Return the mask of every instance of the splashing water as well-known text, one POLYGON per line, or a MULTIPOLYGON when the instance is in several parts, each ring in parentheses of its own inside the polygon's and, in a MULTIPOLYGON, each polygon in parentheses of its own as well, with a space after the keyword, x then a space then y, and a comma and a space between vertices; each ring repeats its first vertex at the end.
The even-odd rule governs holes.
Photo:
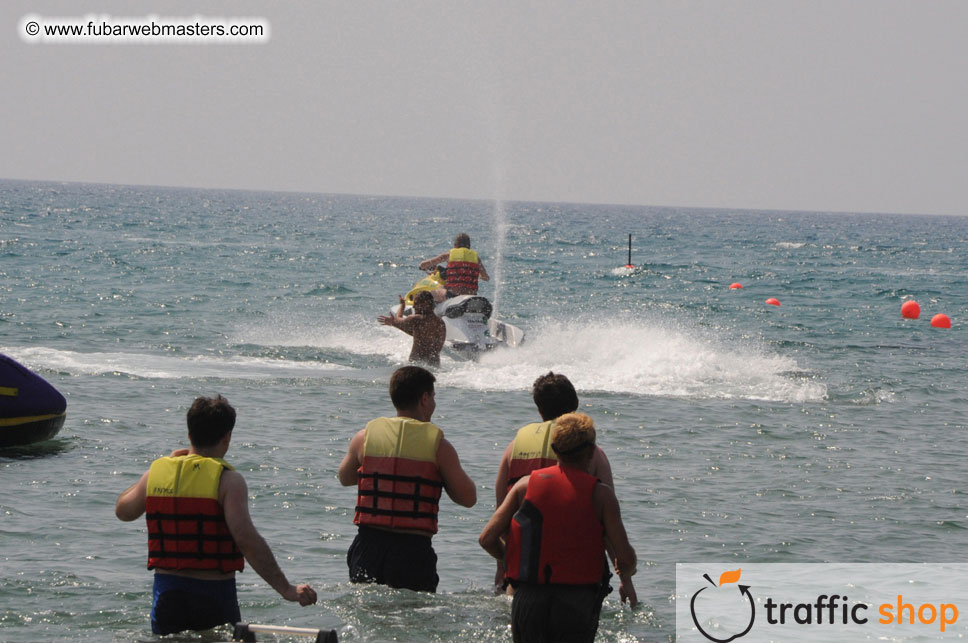
POLYGON ((566 374, 579 390, 622 394, 674 397, 765 400, 787 402, 822 401, 827 395, 827 386, 804 374, 792 358, 769 354, 762 348, 751 345, 725 345, 723 341, 700 330, 667 327, 655 322, 575 320, 567 323, 550 322, 530 333, 528 341, 519 349, 495 351, 482 357, 479 363, 458 363, 447 365, 439 376, 441 384, 485 390, 527 390, 537 376, 550 370, 566 374))

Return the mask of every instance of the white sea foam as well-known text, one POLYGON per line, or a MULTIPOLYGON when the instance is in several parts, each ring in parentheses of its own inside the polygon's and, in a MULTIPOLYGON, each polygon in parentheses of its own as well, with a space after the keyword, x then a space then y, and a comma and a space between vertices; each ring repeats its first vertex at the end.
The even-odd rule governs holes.
POLYGON ((827 385, 813 380, 791 377, 790 373, 800 370, 793 358, 769 354, 760 348, 746 344, 727 345, 706 330, 678 328, 648 321, 575 321, 566 323, 549 323, 529 333, 527 342, 520 349, 499 351, 483 356, 479 363, 456 363, 442 370, 439 379, 443 385, 489 390, 527 390, 537 376, 550 370, 566 374, 579 390, 650 396, 729 399, 733 398, 788 402, 820 401, 826 397, 827 385))
MULTIPOLYGON (((731 341, 708 328, 691 327, 654 319, 606 320, 600 318, 545 322, 528 329, 525 345, 515 349, 502 349, 483 355, 478 362, 461 361, 444 353, 438 375, 440 385, 477 390, 510 391, 529 389, 535 377, 550 370, 566 374, 581 391, 637 395, 710 399, 745 399, 784 402, 814 402, 826 399, 827 385, 812 378, 795 376, 802 370, 792 357, 774 354, 753 343, 731 341)), ((311 348, 386 359, 391 364, 406 364, 412 339, 400 331, 364 319, 351 323, 313 325, 298 323, 292 318, 243 329, 232 338, 235 342, 277 347, 311 348)))
POLYGON ((78 352, 45 347, 0 348, 0 351, 36 370, 49 370, 69 373, 75 375, 96 375, 115 374, 154 379, 199 378, 254 379, 297 377, 302 378, 323 377, 346 367, 328 363, 241 356, 206 356, 177 357, 154 353, 118 352, 78 352))

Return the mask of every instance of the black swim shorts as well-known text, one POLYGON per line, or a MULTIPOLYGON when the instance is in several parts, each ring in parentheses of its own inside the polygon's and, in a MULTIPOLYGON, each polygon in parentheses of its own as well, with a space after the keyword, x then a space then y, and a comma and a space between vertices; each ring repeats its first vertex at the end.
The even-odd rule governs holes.
POLYGON ((350 581, 356 583, 377 583, 396 588, 403 588, 421 591, 435 592, 439 581, 436 569, 437 557, 432 547, 431 538, 427 536, 386 531, 360 525, 358 533, 347 553, 350 581))
POLYGON ((599 585, 541 585, 522 583, 516 587, 512 604, 512 636, 514 643, 592 643, 598 628, 602 594, 599 585))

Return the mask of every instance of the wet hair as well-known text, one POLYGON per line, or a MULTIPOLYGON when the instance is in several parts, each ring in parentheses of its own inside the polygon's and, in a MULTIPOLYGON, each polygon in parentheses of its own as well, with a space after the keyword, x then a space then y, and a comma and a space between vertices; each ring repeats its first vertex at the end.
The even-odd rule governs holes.
POLYGON ((414 305, 424 300, 429 300, 429 303, 433 305, 434 301, 433 294, 429 291, 421 291, 415 295, 414 300, 414 305))
POLYGON ((543 420, 550 421, 566 413, 575 412, 578 408, 579 402, 576 390, 566 376, 550 372, 537 378, 532 386, 532 396, 535 403, 543 420))
POLYGON ((236 419, 236 411, 223 396, 219 395, 213 398, 209 397, 200 397, 196 398, 187 413, 187 422, 190 441, 194 447, 210 447, 219 443, 225 435, 233 430, 236 419))
POLYGON ((588 457, 595 446, 596 436, 596 431, 593 420, 587 415, 582 413, 566 413, 555 420, 552 430, 552 448, 560 461, 569 464, 579 464, 588 457))
POLYGON ((471 248, 471 240, 468 234, 463 232, 456 235, 454 243, 454 248, 471 248))
POLYGON ((395 408, 401 410, 412 409, 418 404, 423 394, 433 392, 436 378, 432 373, 422 367, 414 366, 404 366, 394 372, 390 379, 389 390, 391 400, 395 408))

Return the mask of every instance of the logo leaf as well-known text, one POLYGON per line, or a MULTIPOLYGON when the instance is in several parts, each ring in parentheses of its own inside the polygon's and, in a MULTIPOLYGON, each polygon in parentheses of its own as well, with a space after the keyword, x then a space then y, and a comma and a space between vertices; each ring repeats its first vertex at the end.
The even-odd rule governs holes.
POLYGON ((719 582, 719 586, 728 583, 734 583, 740 581, 741 572, 741 568, 734 571, 726 571, 721 574, 719 582))

